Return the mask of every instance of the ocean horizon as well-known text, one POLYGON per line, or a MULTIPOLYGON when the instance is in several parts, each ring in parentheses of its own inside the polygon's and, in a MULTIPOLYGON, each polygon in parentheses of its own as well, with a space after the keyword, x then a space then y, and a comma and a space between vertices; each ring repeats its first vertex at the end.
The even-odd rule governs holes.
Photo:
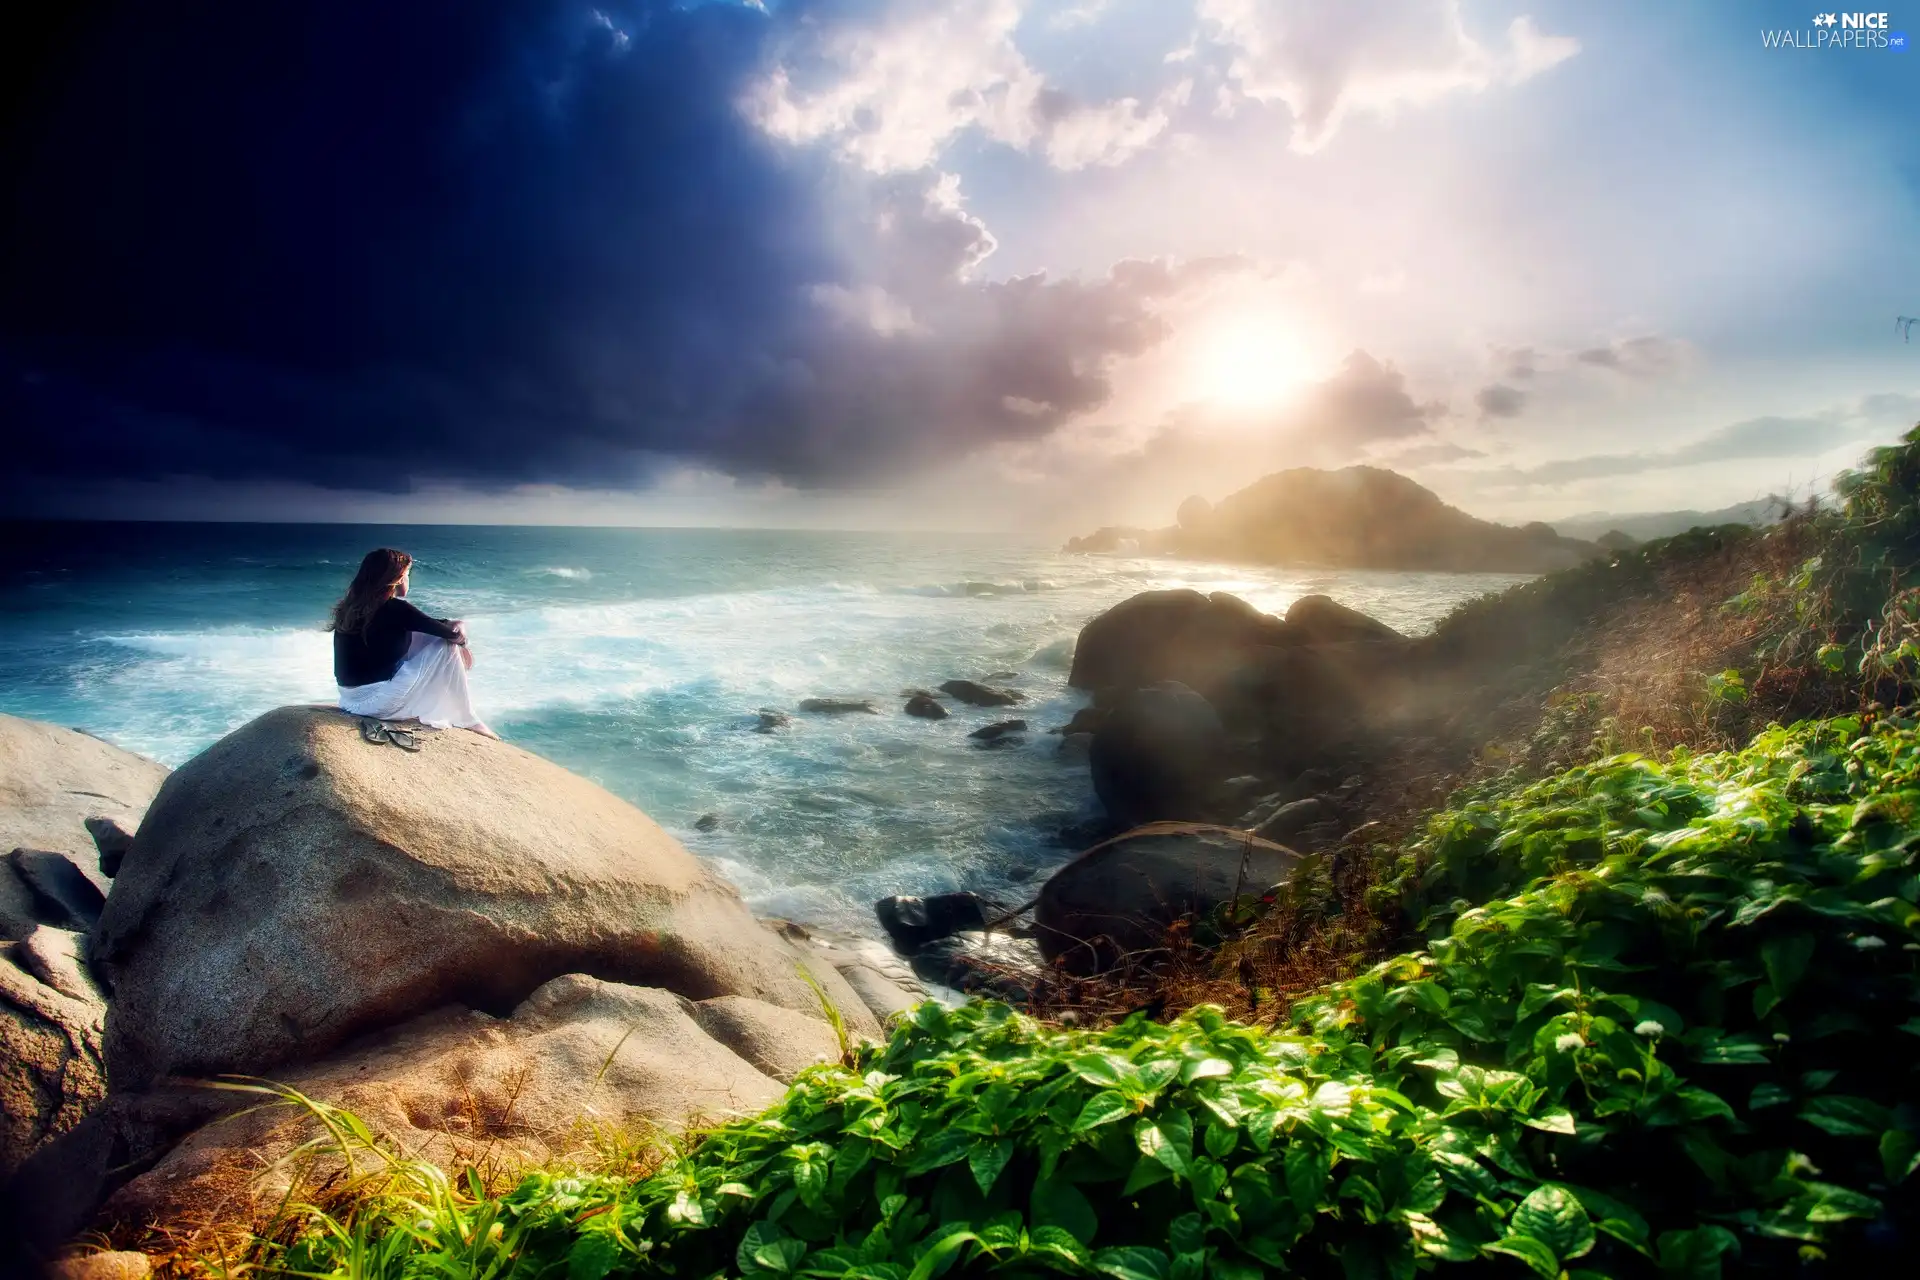
POLYGON ((0 712, 67 725, 174 766, 273 706, 335 701, 325 617, 366 550, 392 544, 416 557, 411 600, 433 615, 466 619, 477 658, 471 677, 477 710, 510 741, 586 776, 640 807, 739 887, 757 912, 871 934, 875 898, 965 888, 1011 898, 1074 852, 1059 832, 1098 812, 1083 759, 1063 758, 1054 734, 1088 698, 1066 684, 1075 635, 1097 613, 1142 590, 1228 591, 1276 613, 1302 595, 1321 592, 1415 634, 1463 601, 1525 580, 1524 575, 1327 571, 1066 553, 1029 535, 585 526, 97 522, 11 523, 0 545, 0 712), (982 709, 950 703, 946 721, 904 716, 904 692, 958 678, 991 681, 1021 694, 1018 707, 982 709), (1030 730, 1015 744, 984 749, 966 734, 1006 718, 1026 719, 1030 730), (797 710, 807 697, 869 698, 880 714, 812 715, 797 710), (772 733, 754 733, 762 708, 787 712, 792 723, 772 733))

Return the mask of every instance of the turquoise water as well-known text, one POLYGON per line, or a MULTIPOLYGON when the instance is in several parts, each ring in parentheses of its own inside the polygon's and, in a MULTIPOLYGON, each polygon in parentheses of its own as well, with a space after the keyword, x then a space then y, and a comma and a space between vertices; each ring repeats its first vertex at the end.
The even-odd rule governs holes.
POLYGON ((871 901, 890 893, 966 888, 1006 892, 1010 868, 1043 872, 1069 855, 1055 833, 1095 811, 1084 764, 1060 760, 1050 729, 1085 701, 1065 684, 1073 637, 1090 616, 1141 590, 1178 586, 1231 591, 1275 611, 1299 595, 1321 590, 1408 631, 1422 630, 1459 601, 1521 580, 1507 575, 1308 573, 1064 553, 1014 537, 757 531, 220 525, 0 526, 0 711, 83 728, 128 749, 177 765, 234 727, 279 704, 333 700, 329 637, 319 628, 363 552, 376 545, 397 545, 415 556, 412 599, 433 614, 467 619, 475 650, 475 707, 507 738, 589 777, 640 806, 734 881, 761 912, 871 932, 871 901), (1027 702, 1008 712, 954 706, 951 719, 933 723, 901 715, 901 689, 1006 672, 1027 702), (1035 729, 1019 747, 980 750, 966 732, 1015 713, 1035 729), (884 714, 817 717, 796 712, 811 696, 871 697, 884 714), (792 712, 792 726, 770 735, 751 732, 761 706, 792 712))

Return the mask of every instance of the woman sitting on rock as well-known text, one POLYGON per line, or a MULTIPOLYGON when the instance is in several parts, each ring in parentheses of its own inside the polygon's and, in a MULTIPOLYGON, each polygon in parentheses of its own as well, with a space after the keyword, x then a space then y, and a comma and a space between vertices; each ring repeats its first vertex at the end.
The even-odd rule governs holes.
POLYGON ((473 661, 462 621, 435 619, 406 601, 412 558, 399 550, 383 548, 367 553, 345 595, 333 609, 334 666, 341 708, 348 713, 381 721, 412 720, 433 728, 459 727, 498 737, 473 711, 466 674, 473 661))

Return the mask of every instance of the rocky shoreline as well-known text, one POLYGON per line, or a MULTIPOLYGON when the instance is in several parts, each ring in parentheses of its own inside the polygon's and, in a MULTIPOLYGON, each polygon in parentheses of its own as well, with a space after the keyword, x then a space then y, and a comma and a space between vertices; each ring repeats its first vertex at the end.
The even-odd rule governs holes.
MULTIPOLYGON (((417 754, 365 742, 351 718, 327 707, 283 707, 244 726, 173 772, 75 732, 0 716, 9 788, 0 811, 11 853, 0 881, 0 1036, 8 1121, 0 1161, 18 1237, 46 1256, 88 1225, 128 1239, 161 1224, 173 1237, 251 1220, 288 1190, 288 1160, 318 1132, 314 1114, 204 1082, 261 1079, 363 1117, 379 1137, 450 1169, 484 1161, 507 1168, 565 1159, 599 1128, 678 1127, 765 1107, 806 1064, 833 1059, 941 986, 1022 1002, 1041 984, 1149 959, 1174 927, 1284 883, 1305 853, 1338 837, 1368 742, 1394 730, 1433 655, 1376 621, 1315 595, 1272 618, 1230 595, 1175 591, 1138 594, 1082 629, 1069 679, 1092 703, 1052 731, 1085 767, 1105 818, 1071 837, 1079 853, 1017 905, 965 895, 887 899, 877 910, 896 948, 751 917, 739 895, 636 808, 536 755, 466 733, 427 734, 417 754)), ((903 692, 901 714, 944 719, 944 701, 997 710, 1023 700, 996 674, 903 692)), ((879 714, 870 697, 802 702, 801 715, 879 714)), ((1012 717, 968 734, 984 750, 1038 730, 1012 717)), ((765 708, 753 728, 783 732, 787 713, 765 708)))

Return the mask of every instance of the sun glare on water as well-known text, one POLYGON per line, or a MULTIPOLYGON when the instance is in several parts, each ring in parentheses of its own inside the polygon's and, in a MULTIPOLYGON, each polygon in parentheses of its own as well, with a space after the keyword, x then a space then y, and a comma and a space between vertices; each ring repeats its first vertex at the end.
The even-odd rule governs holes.
POLYGON ((1226 318, 1200 334, 1193 349, 1190 375, 1196 397, 1227 408, 1253 409, 1273 406, 1291 397, 1307 379, 1299 337, 1287 319, 1265 314, 1226 318))

